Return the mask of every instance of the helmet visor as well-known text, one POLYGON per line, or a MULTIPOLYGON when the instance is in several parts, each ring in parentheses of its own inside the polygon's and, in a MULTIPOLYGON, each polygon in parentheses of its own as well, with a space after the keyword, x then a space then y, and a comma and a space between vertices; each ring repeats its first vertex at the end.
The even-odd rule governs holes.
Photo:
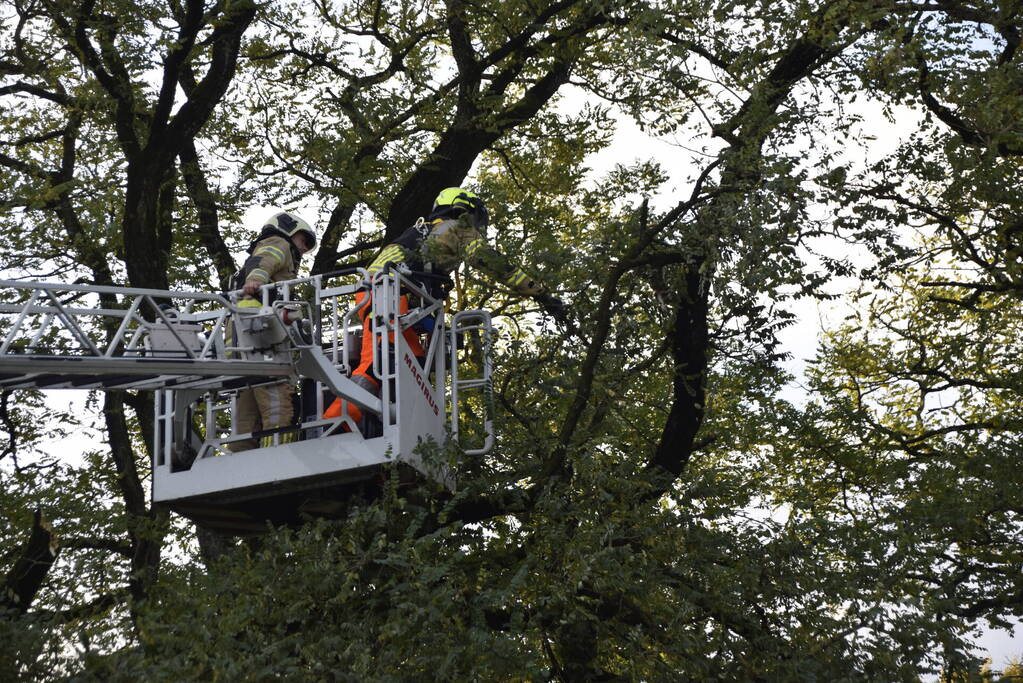
POLYGON ((483 202, 478 197, 472 197, 472 208, 469 213, 472 218, 475 227, 481 232, 485 230, 489 223, 489 214, 483 202))

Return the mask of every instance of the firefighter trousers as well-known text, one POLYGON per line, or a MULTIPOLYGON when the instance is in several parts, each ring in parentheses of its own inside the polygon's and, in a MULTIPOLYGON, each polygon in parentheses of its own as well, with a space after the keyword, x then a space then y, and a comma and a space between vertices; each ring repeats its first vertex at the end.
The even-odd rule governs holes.
MULTIPOLYGON (((293 416, 293 408, 292 397, 295 389, 288 381, 250 388, 240 391, 236 400, 236 413, 234 417, 235 432, 241 434, 284 427, 291 424, 293 416)), ((234 453, 260 447, 267 447, 273 445, 273 435, 261 437, 258 443, 256 439, 249 439, 230 444, 228 448, 234 453)), ((279 435, 279 443, 286 443, 294 440, 294 432, 279 435)))

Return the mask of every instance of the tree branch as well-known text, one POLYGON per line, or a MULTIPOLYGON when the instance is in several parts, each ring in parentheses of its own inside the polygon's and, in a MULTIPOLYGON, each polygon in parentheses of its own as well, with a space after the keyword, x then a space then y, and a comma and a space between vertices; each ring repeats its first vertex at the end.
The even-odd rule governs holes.
MULTIPOLYGON (((933 114, 955 132, 964 143, 971 146, 981 147, 986 149, 992 146, 993 139, 990 135, 975 129, 962 118, 935 98, 930 89, 930 72, 924 59, 921 55, 918 59, 919 67, 918 87, 922 101, 933 114)), ((993 149, 1001 156, 1016 156, 1023 155, 1023 149, 1012 147, 1004 142, 999 142, 993 145, 993 149)))
POLYGON ((219 230, 217 204, 208 184, 193 140, 189 139, 183 144, 179 154, 181 171, 188 194, 194 205, 197 215, 197 231, 201 241, 214 265, 218 274, 218 285, 226 289, 228 281, 237 268, 229 249, 223 239, 219 230))
POLYGON ((133 550, 130 544, 124 543, 115 539, 108 539, 96 537, 76 537, 63 539, 61 544, 63 548, 77 550, 106 550, 130 559, 133 554, 133 550))
POLYGON ((20 553, 13 566, 5 577, 3 593, 0 597, 0 608, 13 610, 20 615, 26 613, 35 599, 39 589, 57 557, 60 549, 55 535, 49 523, 44 518, 41 510, 36 509, 29 538, 22 547, 20 553))

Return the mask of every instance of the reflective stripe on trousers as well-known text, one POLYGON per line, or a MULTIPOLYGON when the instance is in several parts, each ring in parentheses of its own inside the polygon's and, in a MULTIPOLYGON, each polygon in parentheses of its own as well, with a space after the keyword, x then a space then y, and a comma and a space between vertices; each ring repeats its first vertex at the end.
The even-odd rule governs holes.
MULTIPOLYGON (((289 382, 281 382, 273 384, 251 388, 240 391, 236 403, 236 412, 234 419, 236 432, 240 434, 283 427, 291 424, 293 415, 292 395, 295 390, 289 382)), ((262 438, 258 444, 253 438, 229 445, 229 450, 236 452, 273 445, 273 436, 262 438)), ((280 442, 284 443, 294 439, 294 434, 280 435, 280 442), (290 435, 289 440, 284 438, 290 435)))

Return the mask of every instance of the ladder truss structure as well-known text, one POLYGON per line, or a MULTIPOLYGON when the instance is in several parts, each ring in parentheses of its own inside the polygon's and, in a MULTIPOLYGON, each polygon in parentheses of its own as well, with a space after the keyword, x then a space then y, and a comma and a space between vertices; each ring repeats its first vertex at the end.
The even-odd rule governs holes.
POLYGON ((154 390, 156 425, 152 454, 152 499, 202 524, 227 533, 259 533, 270 523, 290 523, 334 507, 352 488, 378 476, 382 468, 396 461, 451 487, 454 481, 440 452, 462 452, 468 439, 477 447, 463 450, 478 455, 490 449, 494 439, 490 395, 492 326, 487 311, 446 312, 443 296, 430 285, 432 276, 388 270, 371 279, 361 268, 263 286, 260 306, 239 306, 239 293, 189 292, 0 280, 0 389, 154 390), (297 388, 293 423, 254 433, 238 433, 236 417, 240 392, 284 381, 297 388), (364 346, 361 335, 372 335, 372 369, 379 382, 379 396, 350 380, 364 346), (470 362, 459 345, 465 334, 481 339, 470 362), (340 416, 323 417, 334 398, 342 399, 340 416), (460 417, 469 401, 478 405, 470 424, 460 417), (362 421, 353 420, 351 406, 358 406, 362 421), (239 451, 255 439, 260 447, 239 451))

